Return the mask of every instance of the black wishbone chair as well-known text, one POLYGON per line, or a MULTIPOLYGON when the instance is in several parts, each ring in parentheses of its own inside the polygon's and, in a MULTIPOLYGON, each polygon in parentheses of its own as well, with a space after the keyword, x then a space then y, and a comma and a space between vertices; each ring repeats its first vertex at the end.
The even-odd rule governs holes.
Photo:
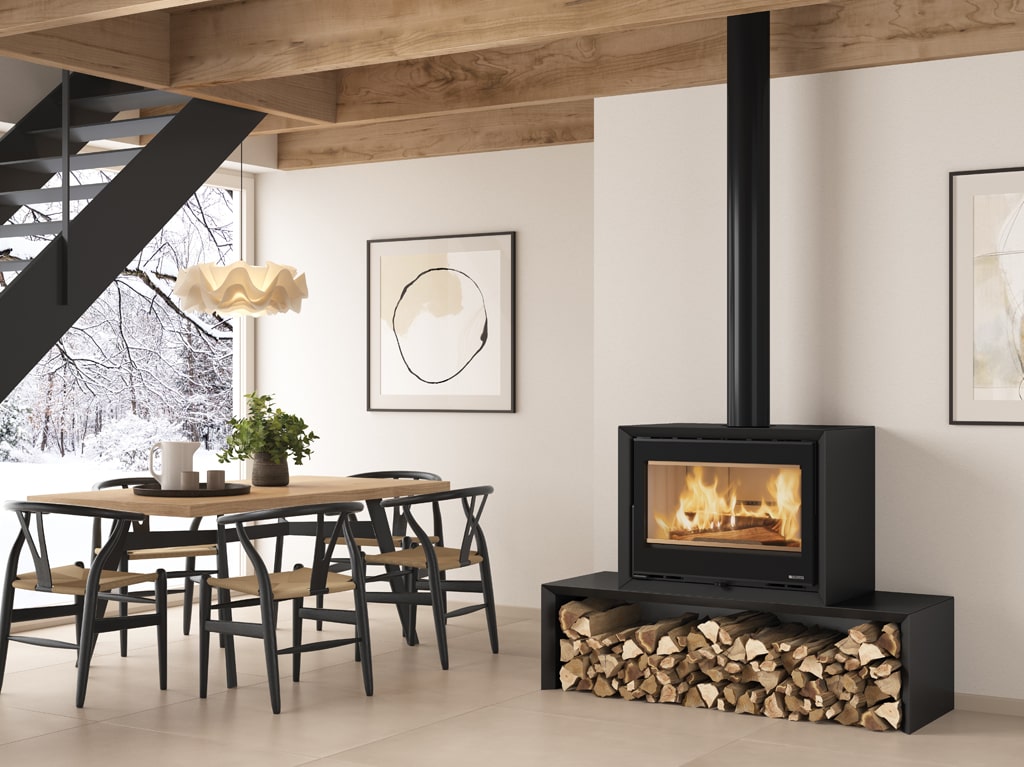
POLYGON ((10 641, 76 650, 78 654, 76 707, 84 706, 90 665, 97 637, 101 633, 155 625, 157 630, 159 683, 161 691, 167 689, 166 577, 162 569, 152 574, 126 572, 114 569, 121 557, 131 525, 144 521, 144 515, 85 507, 45 503, 9 501, 4 506, 17 515, 20 527, 8 560, 3 587, 3 600, 0 609, 0 687, 2 683, 10 641), (52 515, 55 526, 62 517, 73 516, 107 520, 112 523, 108 537, 88 569, 81 563, 55 567, 50 564, 46 537, 47 523, 52 515), (67 616, 75 617, 75 642, 12 634, 12 623, 67 616), (14 594, 19 589, 74 596, 74 603, 14 609, 14 594), (151 604, 154 608, 152 613, 105 616, 108 601, 151 604), (154 582, 154 589, 145 596, 122 592, 131 585, 154 582), (34 569, 19 574, 21 554, 27 546, 34 569))
MULTIPOLYGON (((142 560, 184 558, 184 568, 165 572, 168 579, 184 579, 182 588, 169 590, 170 594, 183 593, 183 633, 187 636, 190 632, 195 582, 191 579, 204 573, 211 574, 216 572, 216 567, 196 568, 196 557, 216 556, 216 545, 208 543, 162 546, 158 548, 137 548, 126 550, 117 568, 127 571, 130 562, 142 560)), ((116 488, 126 489, 155 482, 150 475, 109 479, 94 484, 92 490, 116 488)), ((94 548, 98 551, 102 534, 101 528, 102 520, 96 518, 93 529, 94 548)), ((150 532, 149 518, 133 526, 135 532, 150 532)), ((121 657, 127 656, 127 632, 121 632, 121 657)), ((194 532, 198 530, 203 518, 197 517, 190 522, 188 532, 194 532)), ((126 605, 121 605, 121 615, 126 614, 126 605)))
MULTIPOLYGON (((441 477, 435 473, 416 470, 379 470, 349 475, 356 478, 429 480, 440 481, 441 477)), ((370 520, 354 520, 353 525, 356 544, 360 547, 378 548, 379 544, 375 528, 370 520)), ((404 520, 397 510, 393 514, 391 530, 383 532, 385 537, 390 536, 394 550, 410 546, 410 540, 404 520)), ((397 579, 408 580, 407 573, 401 572, 396 568, 388 566, 383 574, 373 576, 365 575, 367 583, 397 579)), ((335 572, 348 572, 351 566, 351 557, 347 555, 333 558, 330 568, 335 572)), ((403 605, 402 619, 404 635, 408 639, 408 644, 413 645, 418 641, 414 632, 410 635, 406 628, 408 609, 403 605)), ((435 515, 433 522, 434 535, 430 539, 436 542, 440 533, 442 522, 439 515, 435 515)), ((280 542, 275 558, 275 569, 282 569, 280 542)), ((323 606, 323 598, 318 596, 317 607, 323 606)), ((374 601, 373 592, 369 592, 368 601, 374 601)), ((317 630, 322 630, 322 622, 317 622, 317 630)), ((407 583, 404 588, 411 590, 413 584, 407 583)))
MULTIPOLYGON (((431 604, 442 669, 449 667, 446 627, 447 619, 484 609, 492 652, 498 653, 498 639, 493 591, 487 546, 480 521, 487 499, 493 491, 492 486, 478 486, 444 492, 404 497, 383 501, 383 507, 395 510, 402 519, 400 524, 408 526, 412 545, 395 551, 363 555, 366 564, 391 566, 406 574, 408 587, 395 593, 373 592, 371 602, 392 602, 409 605, 407 631, 415 637, 416 607, 420 604, 431 604), (462 512, 462 536, 457 548, 446 546, 443 537, 430 535, 413 514, 429 509, 435 520, 441 517, 443 510, 459 506, 462 512), (449 592, 480 593, 483 601, 450 611, 447 606, 447 596, 449 592), (478 578, 457 580, 446 577, 448 572, 472 566, 479 567, 478 578)), ((438 525, 434 532, 441 532, 438 525)))
MULTIPOLYGON (((218 520, 218 545, 223 552, 225 543, 238 540, 254 570, 253 575, 217 577, 201 576, 199 606, 200 644, 200 698, 207 698, 210 632, 220 633, 224 640, 227 688, 237 687, 237 679, 233 640, 236 635, 263 639, 272 711, 277 715, 281 707, 280 679, 277 655, 292 654, 292 679, 299 682, 301 653, 352 644, 356 645, 356 660, 361 663, 364 688, 367 697, 373 694, 372 662, 362 563, 353 568, 351 576, 330 571, 336 541, 340 539, 357 555, 359 551, 352 530, 352 517, 363 508, 361 503, 333 503, 281 509, 265 510, 227 515, 218 520), (287 538, 292 528, 315 524, 316 534, 299 533, 312 544, 312 564, 287 571, 270 571, 253 543, 253 538, 287 538), (301 623, 305 620, 322 621, 355 625, 354 636, 303 644, 301 623), (304 606, 304 598, 347 591, 353 592, 354 609, 348 610, 304 606), (292 601, 292 646, 279 648, 276 635, 277 602, 292 601), (259 623, 233 620, 232 609, 258 605, 261 610, 259 623), (315 522, 301 520, 311 516, 315 516, 315 522), (217 602, 213 602, 214 589, 218 592, 217 602)), ((226 556, 218 557, 226 567, 226 556)))

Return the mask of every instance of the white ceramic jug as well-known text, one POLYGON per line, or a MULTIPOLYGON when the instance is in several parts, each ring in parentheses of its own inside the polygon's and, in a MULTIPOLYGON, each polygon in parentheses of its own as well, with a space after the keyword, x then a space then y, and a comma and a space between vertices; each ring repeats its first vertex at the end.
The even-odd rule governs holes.
POLYGON ((149 472, 159 483, 162 490, 179 490, 183 489, 181 472, 193 472, 193 455, 199 447, 199 442, 164 441, 152 446, 149 455, 149 472), (154 454, 160 451, 162 473, 157 473, 154 469, 154 454))

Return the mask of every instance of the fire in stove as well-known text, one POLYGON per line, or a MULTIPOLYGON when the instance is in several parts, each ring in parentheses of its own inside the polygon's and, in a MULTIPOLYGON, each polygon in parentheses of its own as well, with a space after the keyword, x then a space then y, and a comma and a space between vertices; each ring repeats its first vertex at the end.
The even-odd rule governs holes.
POLYGON ((752 549, 775 548, 800 551, 801 547, 801 467, 788 465, 685 463, 670 461, 651 461, 648 466, 648 543, 752 549))

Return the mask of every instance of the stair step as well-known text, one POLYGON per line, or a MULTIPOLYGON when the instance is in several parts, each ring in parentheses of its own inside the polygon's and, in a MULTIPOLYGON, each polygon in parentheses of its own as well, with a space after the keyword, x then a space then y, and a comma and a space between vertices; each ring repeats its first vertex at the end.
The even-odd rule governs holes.
POLYGON ((49 221, 20 224, 7 224, 0 227, 0 239, 38 235, 56 234, 62 232, 62 221, 58 219, 54 221, 49 221))
POLYGON ((76 108, 82 108, 98 112, 115 113, 131 110, 173 105, 186 103, 190 97, 168 92, 145 89, 116 93, 94 95, 72 99, 72 106, 76 108))
MULTIPOLYGON (((57 202, 62 201, 62 188, 57 186, 40 189, 19 190, 0 192, 0 205, 14 205, 18 206, 57 202)), ((106 185, 105 181, 99 183, 72 185, 70 189, 70 197, 74 200, 93 199, 106 185)))
MULTIPOLYGON (((75 154, 70 157, 70 166, 72 171, 79 170, 118 167, 122 167, 142 151, 142 147, 134 147, 126 149, 75 154)), ((62 160, 60 156, 0 162, 0 168, 9 167, 34 172, 59 173, 62 166, 62 160)))
POLYGON ((0 260, 0 272, 5 272, 20 271, 26 267, 30 262, 29 260, 17 259, 11 259, 9 260, 0 260))
MULTIPOLYGON (((72 126, 69 131, 71 141, 85 143, 98 140, 142 136, 156 133, 174 118, 174 114, 155 116, 104 122, 76 126, 72 126)), ((31 132, 31 134, 60 139, 61 135, 61 128, 45 129, 31 132)))

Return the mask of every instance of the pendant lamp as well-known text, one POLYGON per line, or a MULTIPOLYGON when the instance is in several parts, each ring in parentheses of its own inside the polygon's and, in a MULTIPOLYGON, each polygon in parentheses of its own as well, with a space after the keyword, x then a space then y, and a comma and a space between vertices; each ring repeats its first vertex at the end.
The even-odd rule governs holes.
MULTIPOLYGON (((290 311, 301 312, 301 301, 308 296, 305 276, 292 267, 269 262, 263 266, 254 266, 241 260, 225 266, 203 263, 192 266, 180 271, 172 292, 181 299, 180 305, 183 311, 232 316, 249 316, 256 317, 290 311)), ((242 167, 241 144, 239 150, 240 176, 242 167)))

